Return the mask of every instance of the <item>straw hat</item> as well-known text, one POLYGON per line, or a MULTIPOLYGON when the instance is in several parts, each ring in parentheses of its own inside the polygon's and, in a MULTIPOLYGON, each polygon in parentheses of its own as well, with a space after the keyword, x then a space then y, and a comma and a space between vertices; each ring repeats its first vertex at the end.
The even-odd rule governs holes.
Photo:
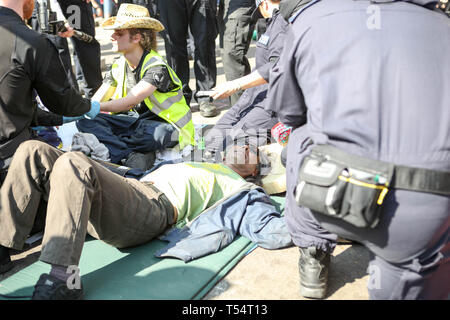
POLYGON ((102 28, 108 30, 137 28, 152 29, 158 32, 164 30, 164 26, 157 19, 151 18, 148 9, 142 6, 131 4, 125 3, 120 6, 118 11, 117 16, 109 18, 102 23, 102 28))

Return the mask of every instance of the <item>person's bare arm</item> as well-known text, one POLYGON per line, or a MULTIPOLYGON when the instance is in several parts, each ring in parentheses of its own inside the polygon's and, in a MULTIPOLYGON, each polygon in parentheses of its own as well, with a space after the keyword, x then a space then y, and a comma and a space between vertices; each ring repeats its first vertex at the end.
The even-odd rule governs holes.
POLYGON ((153 94, 156 89, 156 87, 150 84, 145 81, 139 81, 133 88, 126 97, 119 99, 105 102, 101 102, 100 107, 100 111, 113 112, 118 112, 130 110, 132 108, 137 104, 141 102, 146 98, 153 94))
POLYGON ((91 100, 101 102, 105 102, 109 100, 113 95, 115 91, 116 87, 111 86, 109 83, 103 83, 97 91, 96 91, 91 100))
POLYGON ((213 92, 214 92, 211 96, 214 100, 227 98, 233 94, 238 91, 243 90, 257 86, 267 83, 265 79, 261 76, 257 70, 248 75, 231 81, 228 81, 213 88, 213 92))

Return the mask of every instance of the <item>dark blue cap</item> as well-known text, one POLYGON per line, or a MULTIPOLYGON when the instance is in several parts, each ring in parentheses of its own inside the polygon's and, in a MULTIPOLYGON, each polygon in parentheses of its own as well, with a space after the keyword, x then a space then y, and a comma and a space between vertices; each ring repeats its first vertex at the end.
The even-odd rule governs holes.
POLYGON ((263 18, 263 17, 260 12, 258 8, 259 6, 264 0, 255 0, 255 3, 256 7, 252 14, 251 18, 252 20, 256 20, 262 18, 263 18))

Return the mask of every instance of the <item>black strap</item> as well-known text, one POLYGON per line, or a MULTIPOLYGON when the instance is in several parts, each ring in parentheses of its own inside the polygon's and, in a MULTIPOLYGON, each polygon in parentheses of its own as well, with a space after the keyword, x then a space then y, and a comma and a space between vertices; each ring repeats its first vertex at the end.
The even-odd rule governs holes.
POLYGON ((329 157, 330 159, 340 163, 345 164, 355 169, 364 170, 371 173, 383 175, 388 181, 388 186, 392 188, 445 195, 450 195, 450 171, 432 170, 428 169, 404 166, 372 159, 350 154, 330 145, 317 145, 312 148, 312 153, 317 153, 321 156, 329 157))
POLYGON ((375 160, 348 153, 331 145, 316 145, 312 148, 312 152, 323 156, 328 157, 332 160, 344 165, 350 166, 355 169, 362 170, 371 173, 375 175, 381 175, 385 177, 389 182, 391 181, 394 173, 394 164, 389 163, 377 160, 375 160))
POLYGON ((15 152, 20 144, 25 141, 30 139, 31 135, 30 129, 27 127, 20 133, 15 137, 9 140, 5 143, 0 145, 0 157, 1 159, 5 159, 11 157, 15 152))
POLYGON ((392 183, 393 186, 398 189, 403 189, 422 192, 433 193, 444 195, 450 195, 450 171, 441 171, 403 166, 395 166, 395 170, 394 179, 392 183))

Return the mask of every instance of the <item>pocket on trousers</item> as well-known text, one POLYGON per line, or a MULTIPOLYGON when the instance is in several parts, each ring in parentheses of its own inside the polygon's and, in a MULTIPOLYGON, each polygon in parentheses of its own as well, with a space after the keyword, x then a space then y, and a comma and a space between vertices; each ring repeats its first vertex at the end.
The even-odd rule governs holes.
POLYGON ((346 193, 343 199, 341 212, 345 213, 344 220, 358 227, 369 227, 377 225, 379 218, 382 206, 378 203, 380 198, 385 189, 369 183, 362 181, 355 180, 355 181, 347 183, 346 193))
POLYGON ((352 169, 338 163, 327 160, 322 160, 310 157, 306 157, 304 162, 300 169, 298 183, 295 189, 295 198, 298 205, 311 209, 313 212, 322 214, 343 220, 357 227, 366 228, 366 227, 373 228, 378 224, 383 201, 388 189, 385 185, 374 183, 375 175, 364 172, 364 178, 358 178, 352 169))
POLYGON ((244 20, 235 18, 230 18, 227 22, 224 37, 225 44, 228 43, 228 46, 236 53, 243 52, 249 43, 248 39, 249 35, 249 31, 250 27, 248 22, 244 20))

